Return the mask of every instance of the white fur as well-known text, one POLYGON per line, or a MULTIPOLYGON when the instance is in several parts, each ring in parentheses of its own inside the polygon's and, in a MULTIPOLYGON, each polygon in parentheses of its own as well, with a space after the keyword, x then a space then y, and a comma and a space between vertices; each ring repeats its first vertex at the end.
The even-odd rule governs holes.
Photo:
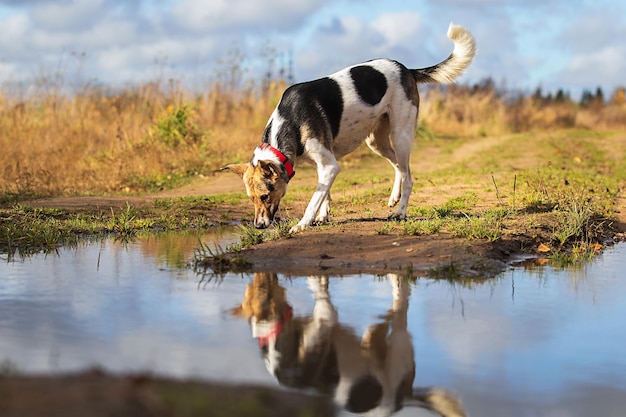
POLYGON ((268 120, 268 126, 271 121, 272 123, 270 134, 270 140, 269 144, 275 148, 279 148, 279 145, 276 139, 277 132, 280 130, 283 120, 278 116, 278 112, 276 107, 268 120))
POLYGON ((254 151, 251 163, 253 166, 257 166, 259 161, 263 160, 264 161, 271 161, 281 166, 281 161, 275 153, 268 148, 262 149, 258 146, 254 151))
POLYGON ((471 34, 464 27, 450 23, 447 34, 448 38, 454 42, 455 46, 453 51, 446 65, 441 66, 438 70, 430 75, 436 82, 447 84, 454 82, 455 80, 471 62, 475 54, 476 50, 475 42, 471 34))

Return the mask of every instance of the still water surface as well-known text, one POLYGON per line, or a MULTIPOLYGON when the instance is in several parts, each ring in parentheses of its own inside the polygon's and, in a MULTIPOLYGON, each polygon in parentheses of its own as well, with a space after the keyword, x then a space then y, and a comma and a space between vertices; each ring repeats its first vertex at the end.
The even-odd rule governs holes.
MULTIPOLYGON (((440 386, 457 392, 470 416, 626 416, 626 243, 611 248, 584 268, 560 270, 544 267, 532 269, 515 268, 492 280, 467 286, 420 278, 415 284, 402 286, 392 277, 356 276, 330 277, 327 282, 316 278, 278 276, 274 283, 284 290, 291 320, 313 316, 313 321, 335 320, 345 334, 346 345, 355 344, 387 315, 412 344, 397 352, 413 352, 415 375, 413 386, 440 386)), ((226 275, 223 280, 199 275, 185 266, 199 242, 196 236, 170 235, 143 239, 127 244, 107 240, 9 262, 5 259, 0 265, 0 361, 27 373, 74 371, 97 365, 113 372, 147 371, 162 375, 279 386, 277 379, 270 371, 277 366, 261 335, 276 330, 231 314, 232 309, 242 304, 246 287, 262 277, 250 275, 226 275)), ((232 235, 203 236, 202 241, 227 243, 232 235)), ((413 415, 405 408, 399 415, 413 415)))

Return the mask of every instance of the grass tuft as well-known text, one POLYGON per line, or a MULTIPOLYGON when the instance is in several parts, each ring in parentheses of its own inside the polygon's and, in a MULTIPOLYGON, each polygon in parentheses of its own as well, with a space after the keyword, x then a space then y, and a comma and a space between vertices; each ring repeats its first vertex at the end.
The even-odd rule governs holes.
POLYGON ((229 253, 225 252, 219 247, 212 249, 207 243, 199 242, 198 246, 195 250, 192 263, 195 272, 199 274, 205 273, 207 269, 211 269, 213 273, 221 275, 230 272, 244 272, 250 270, 251 263, 243 257, 235 253, 229 253))

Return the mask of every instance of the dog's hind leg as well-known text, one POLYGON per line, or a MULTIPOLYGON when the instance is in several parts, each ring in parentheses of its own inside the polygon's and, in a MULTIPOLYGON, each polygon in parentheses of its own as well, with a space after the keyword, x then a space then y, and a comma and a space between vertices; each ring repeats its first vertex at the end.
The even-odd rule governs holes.
POLYGON ((388 205, 389 207, 393 207, 399 202, 401 194, 402 176, 396 158, 396 153, 390 142, 390 131, 389 118, 386 113, 379 121, 372 133, 367 137, 366 142, 369 147, 374 153, 387 159, 394 169, 395 175, 393 187, 389 198, 388 205))
POLYGON ((327 219, 330 200, 330 190, 335 179, 340 170, 339 165, 333 153, 316 139, 310 139, 306 141, 305 150, 308 156, 315 164, 317 168, 318 182, 314 193, 310 201, 300 222, 290 229, 290 233, 296 233, 303 230, 312 224, 318 213, 320 214, 319 218, 323 220, 324 215, 327 219))
POLYGON ((396 210, 390 215, 390 219, 395 219, 400 220, 406 218, 409 198, 412 191, 413 183, 410 170, 410 156, 417 116, 417 106, 412 105, 404 107, 403 111, 397 111, 391 115, 390 125, 391 131, 390 139, 391 145, 395 152, 396 162, 396 181, 394 184, 394 192, 395 186, 398 182, 398 171, 400 176, 400 198, 396 210))
POLYGON ((396 183, 394 183, 394 192, 398 177, 398 171, 400 178, 400 198, 396 210, 391 214, 390 219, 402 220, 406 218, 409 198, 412 191, 413 183, 410 170, 410 155, 412 136, 412 132, 399 132, 399 137, 392 142, 396 151, 397 165, 393 167, 396 168, 396 183))

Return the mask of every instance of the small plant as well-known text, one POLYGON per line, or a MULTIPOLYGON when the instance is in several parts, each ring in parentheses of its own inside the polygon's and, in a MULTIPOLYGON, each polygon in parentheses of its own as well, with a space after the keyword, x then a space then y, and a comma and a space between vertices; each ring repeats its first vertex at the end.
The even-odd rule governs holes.
POLYGON ((267 240, 271 240, 288 239, 292 237, 292 235, 290 232, 291 227, 297 223, 298 219, 292 219, 290 220, 285 220, 278 222, 267 237, 267 240))
POLYGON ((170 105, 156 123, 153 129, 154 135, 166 145, 172 147, 176 147, 183 143, 195 143, 199 141, 203 134, 202 130, 193 122, 193 111, 191 105, 184 105, 177 107, 170 105))
POLYGON ((450 216, 453 212, 463 210, 468 210, 474 207, 478 199, 475 193, 471 193, 456 197, 451 199, 440 205, 432 208, 437 218, 444 218, 450 216))
POLYGON ((208 244, 202 243, 200 240, 198 248, 195 251, 192 263, 196 273, 205 273, 209 267, 214 273, 221 274, 228 272, 239 272, 249 270, 251 263, 244 258, 236 254, 226 253, 218 246, 213 251, 208 244))
POLYGON ((264 231, 253 226, 254 225, 239 225, 240 241, 235 244, 228 245, 226 249, 230 252, 234 252, 239 251, 248 247, 256 245, 262 243, 266 240, 265 232, 264 231))
POLYGON ((134 223, 136 218, 136 210, 127 203, 125 207, 116 215, 112 207, 111 210, 111 216, 110 226, 111 230, 118 234, 119 237, 123 239, 128 239, 134 237, 136 234, 137 230, 134 223))
POLYGON ((568 250, 561 248, 550 254, 549 258, 552 265, 563 268, 583 263, 592 260, 594 256, 598 254, 602 248, 602 245, 595 243, 580 242, 574 245, 568 250))
POLYGON ((394 226, 391 222, 385 222, 379 227, 375 228, 374 232, 378 235, 388 235, 393 230, 394 226))
POLYGON ((435 234, 439 232, 444 223, 442 219, 436 218, 435 219, 415 220, 410 220, 403 223, 403 230, 404 234, 409 235, 414 235, 435 234))
MULTIPOLYGON (((492 174, 491 176, 494 186, 496 194, 496 197, 498 201, 501 206, 508 206, 508 205, 504 200, 500 193, 499 188, 495 179, 494 175, 492 174)), ((511 205, 514 211, 516 209, 516 205, 517 181, 517 175, 514 175, 513 186, 512 204, 511 205)))
POLYGON ((462 218, 447 222, 446 227, 453 235, 470 239, 485 239, 489 241, 495 241, 502 237, 504 230, 504 220, 508 214, 506 210, 491 209, 487 210, 480 214, 465 214, 462 218))
POLYGON ((591 229, 593 228, 592 224, 594 215, 593 210, 593 204, 585 204, 575 201, 569 201, 566 207, 561 208, 557 213, 559 217, 558 221, 553 233, 555 238, 559 241, 561 247, 571 239, 586 239, 591 229))

